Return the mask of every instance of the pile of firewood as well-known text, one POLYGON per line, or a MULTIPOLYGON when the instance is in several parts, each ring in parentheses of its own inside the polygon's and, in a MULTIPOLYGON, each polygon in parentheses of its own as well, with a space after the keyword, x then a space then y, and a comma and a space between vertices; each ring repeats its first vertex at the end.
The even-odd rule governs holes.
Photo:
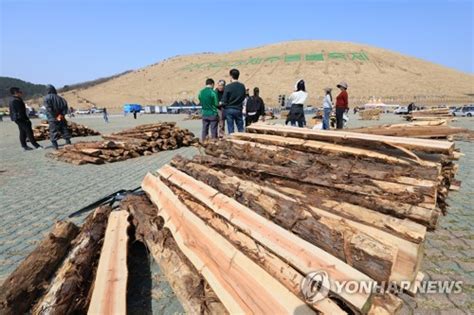
POLYGON ((359 116, 359 120, 378 120, 380 119, 380 115, 382 111, 379 109, 366 109, 358 112, 359 116))
MULTIPOLYGON (((69 121, 67 123, 72 137, 82 137, 100 135, 98 131, 91 129, 86 126, 69 121)), ((33 129, 34 136, 37 141, 45 140, 50 138, 49 131, 49 126, 47 121, 43 120, 40 124, 35 126, 33 129)))
POLYGON ((448 119, 453 117, 451 113, 450 112, 449 108, 432 108, 430 109, 429 109, 413 111, 409 114, 404 117, 408 120, 427 121, 429 121, 443 119, 448 119))
POLYGON ((0 312, 7 312, 22 302, 17 312, 61 313, 65 310, 103 314, 124 313, 127 301, 127 231, 133 224, 134 238, 145 243, 187 313, 236 314, 252 313, 273 314, 296 313, 359 314, 397 314, 404 301, 395 295, 402 291, 414 296, 423 278, 420 268, 427 231, 435 229, 440 215, 447 210, 446 199, 457 169, 455 162, 459 155, 451 141, 384 136, 340 131, 321 131, 290 127, 255 124, 246 128, 248 133, 237 133, 226 139, 204 144, 206 154, 189 159, 178 156, 157 171, 146 175, 141 185, 146 195, 128 196, 111 215, 109 206, 101 207, 88 217, 81 230, 49 237, 32 253, 6 281, 0 292, 0 312), (369 285, 376 283, 381 287, 380 293, 369 290, 337 290, 337 283, 361 281, 369 285), (313 300, 315 288, 323 292, 318 300, 313 300), (313 272, 324 278, 314 282, 313 272), (42 252, 48 259, 39 259, 42 252))
POLYGON ((390 136, 423 138, 440 139, 463 140, 469 141, 470 140, 474 140, 474 132, 466 128, 448 126, 447 120, 442 119, 440 120, 415 122, 403 124, 393 124, 359 128, 349 129, 347 130, 353 132, 390 136))
POLYGON ((90 163, 93 164, 101 164, 121 161, 166 150, 173 150, 183 146, 189 146, 199 141, 189 130, 176 127, 174 123, 158 123, 142 125, 129 129, 108 135, 101 136, 105 140, 92 142, 79 142, 65 147, 48 155, 58 160, 78 165, 90 163))

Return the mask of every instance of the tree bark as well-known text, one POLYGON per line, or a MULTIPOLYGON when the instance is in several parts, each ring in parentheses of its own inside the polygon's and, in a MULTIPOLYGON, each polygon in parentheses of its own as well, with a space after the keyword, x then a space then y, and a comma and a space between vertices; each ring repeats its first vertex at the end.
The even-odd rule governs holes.
POLYGON ((66 314, 86 313, 87 311, 90 298, 90 291, 98 261, 109 214, 113 209, 108 206, 103 206, 98 208, 86 218, 79 234, 74 240, 72 249, 53 279, 47 291, 33 309, 33 314, 55 314, 59 315, 66 314))
POLYGON ((54 273, 66 255, 74 238, 79 233, 79 228, 71 222, 58 221, 54 226, 51 231, 40 243, 21 263, 4 282, 0 288, 0 314, 22 314, 28 312, 34 302, 43 293, 45 284, 54 273))
POLYGON ((160 265, 160 269, 164 274, 177 297, 181 303, 186 313, 191 314, 224 314, 228 313, 207 282, 198 272, 187 258, 179 249, 173 237, 168 229, 164 228, 162 220, 157 214, 157 209, 146 196, 135 196, 131 195, 122 201, 121 207, 128 210, 132 214, 136 237, 146 245, 156 262, 160 265))

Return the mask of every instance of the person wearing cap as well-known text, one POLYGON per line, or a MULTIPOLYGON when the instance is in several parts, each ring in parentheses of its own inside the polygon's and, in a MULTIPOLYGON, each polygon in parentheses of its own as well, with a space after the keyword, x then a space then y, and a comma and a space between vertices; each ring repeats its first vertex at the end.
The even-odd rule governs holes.
POLYGON ((348 95, 347 90, 348 86, 346 82, 340 82, 337 86, 341 91, 337 97, 336 98, 336 128, 339 129, 343 129, 344 124, 343 117, 344 113, 349 110, 348 103, 349 105, 348 99, 348 95))
POLYGON ((298 80, 295 86, 295 91, 288 97, 288 101, 291 105, 287 120, 291 123, 292 126, 296 126, 297 123, 299 127, 303 127, 306 123, 304 113, 304 105, 308 97, 308 93, 306 92, 304 80, 298 80))
POLYGON ((322 129, 325 130, 329 130, 330 128, 329 120, 332 109, 332 88, 324 88, 325 94, 323 101, 323 116, 322 129))
POLYGON ((10 88, 10 93, 12 97, 9 103, 9 110, 11 121, 16 123, 19 129, 19 133, 20 143, 22 147, 25 151, 34 150, 28 146, 26 141, 28 137, 28 139, 33 146, 37 149, 43 148, 36 141, 32 129, 32 125, 27 113, 25 104, 22 98, 23 94, 19 87, 14 87, 10 88))
POLYGON ((218 126, 218 136, 219 138, 223 138, 225 134, 225 122, 224 109, 221 103, 222 98, 223 96, 226 83, 226 81, 221 79, 222 80, 219 80, 216 88, 215 91, 216 92, 219 104, 218 105, 218 115, 219 119, 218 126))

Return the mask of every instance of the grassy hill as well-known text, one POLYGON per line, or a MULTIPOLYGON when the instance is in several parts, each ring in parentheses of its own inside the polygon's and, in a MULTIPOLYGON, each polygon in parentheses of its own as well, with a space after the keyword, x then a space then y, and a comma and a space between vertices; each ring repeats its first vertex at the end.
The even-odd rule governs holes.
POLYGON ((234 66, 241 71, 241 81, 252 90, 254 86, 259 86, 263 99, 270 105, 276 105, 280 94, 290 94, 296 81, 301 78, 305 79, 309 95, 309 104, 320 105, 324 87, 336 88, 336 84, 343 80, 348 82, 350 101, 352 105, 365 103, 372 98, 389 103, 398 103, 405 104, 412 101, 424 104, 459 103, 471 101, 474 94, 474 76, 469 74, 384 49, 352 43, 325 41, 294 41, 275 44, 221 54, 206 53, 174 57, 86 88, 74 89, 63 94, 75 108, 87 107, 91 104, 112 109, 120 109, 124 103, 157 104, 169 104, 176 100, 195 99, 206 78, 222 79, 229 80, 228 70, 234 66))

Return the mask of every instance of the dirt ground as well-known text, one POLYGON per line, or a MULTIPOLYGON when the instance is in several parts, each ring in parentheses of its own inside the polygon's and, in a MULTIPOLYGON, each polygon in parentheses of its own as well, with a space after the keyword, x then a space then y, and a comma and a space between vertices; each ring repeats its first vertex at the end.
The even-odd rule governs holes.
MULTIPOLYGON (((44 156, 50 149, 23 152, 19 144, 17 126, 7 120, 0 122, 0 213, 2 217, 0 232, 0 284, 53 226, 54 221, 64 219, 72 212, 96 200, 117 190, 137 187, 146 173, 157 169, 168 161, 177 153, 190 157, 198 152, 195 148, 183 148, 111 164, 76 166, 52 160, 44 156)), ((428 235, 422 270, 429 279, 440 280, 450 279, 464 281, 463 292, 458 294, 419 294, 416 299, 405 296, 401 297, 407 302, 403 314, 470 314, 474 312, 474 214, 472 198, 474 194, 474 143, 459 142, 455 143, 465 155, 459 162, 460 166, 457 178, 462 181, 461 191, 450 193, 448 215, 440 219, 439 229, 428 235)), ((173 314, 183 312, 165 279, 160 274, 159 267, 152 263, 143 265, 138 259, 132 263, 142 266, 143 274, 134 275, 134 291, 144 293, 135 295, 136 299, 130 309, 131 314, 173 314), (151 303, 138 300, 140 296, 151 296, 151 303), (152 282, 147 281, 151 276, 152 282)), ((135 120, 130 116, 112 115, 108 125, 99 117, 75 117, 74 121, 86 125, 103 133, 113 132, 140 124, 162 121, 177 121, 179 126, 189 129, 199 137, 201 126, 200 120, 183 121, 184 115, 141 115, 135 120)), ((349 126, 354 127, 402 122, 401 118, 392 114, 385 114, 380 121, 362 121, 350 114, 349 126)), ((474 129, 474 119, 460 118, 453 125, 474 129)), ((95 137, 73 138, 73 141, 91 140, 95 137)), ((143 249, 135 248, 136 256, 144 255, 143 249)), ((49 141, 41 141, 42 146, 50 146, 49 141)), ((78 224, 83 216, 75 219, 78 224)), ((33 120, 36 125, 40 120, 33 120)))

